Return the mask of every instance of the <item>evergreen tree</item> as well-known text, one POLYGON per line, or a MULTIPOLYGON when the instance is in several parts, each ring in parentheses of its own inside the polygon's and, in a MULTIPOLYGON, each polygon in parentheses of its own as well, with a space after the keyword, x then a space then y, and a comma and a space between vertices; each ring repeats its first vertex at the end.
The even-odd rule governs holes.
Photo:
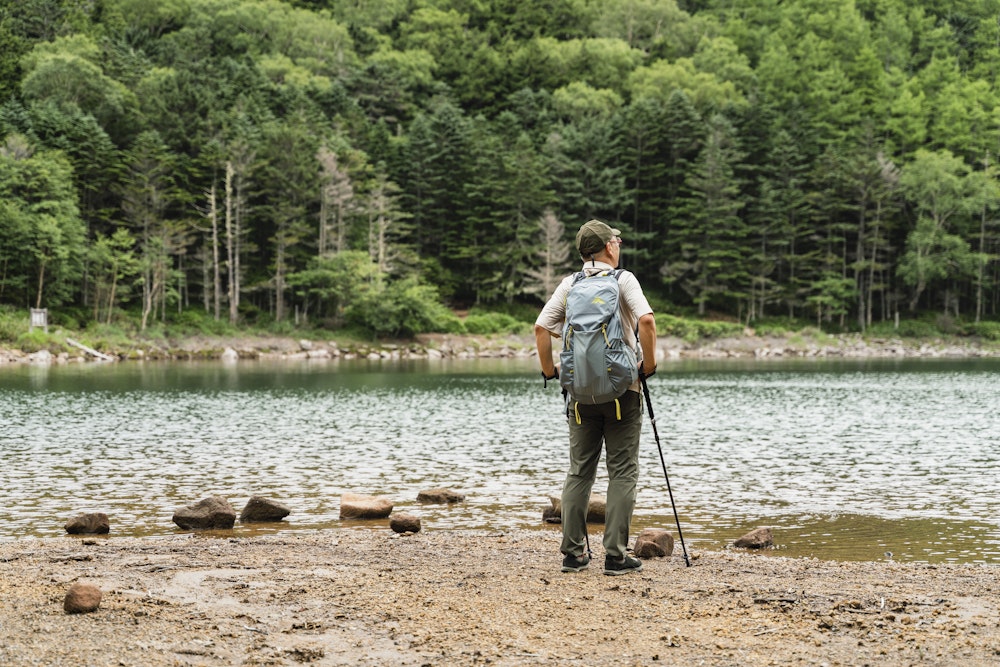
POLYGON ((678 223, 673 230, 680 248, 679 260, 665 264, 662 272, 667 280, 677 281, 697 306, 699 314, 704 315, 710 302, 717 307, 731 307, 735 304, 746 310, 751 293, 752 277, 747 270, 748 244, 748 229, 739 214, 745 203, 740 195, 741 185, 735 175, 743 155, 738 146, 732 124, 719 113, 710 118, 706 128, 705 146, 695 163, 686 183, 692 193, 683 223, 678 223))

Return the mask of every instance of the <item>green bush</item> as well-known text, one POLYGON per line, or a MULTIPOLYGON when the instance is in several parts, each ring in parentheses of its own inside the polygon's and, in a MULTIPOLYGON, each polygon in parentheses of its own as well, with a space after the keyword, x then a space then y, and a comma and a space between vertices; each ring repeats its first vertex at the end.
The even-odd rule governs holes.
POLYGON ((27 311, 18 309, 8 306, 0 306, 0 341, 9 342, 15 342, 21 334, 27 332, 29 323, 29 316, 27 311))
POLYGON ((501 302, 499 303, 489 304, 487 307, 477 306, 470 308, 468 316, 478 315, 501 314, 509 316, 518 321, 532 325, 541 309, 541 305, 519 302, 509 303, 501 302))
POLYGON ((530 332, 532 325, 507 314, 493 312, 489 313, 473 313, 467 316, 464 322, 467 333, 480 335, 501 334, 511 334, 518 335, 530 332))
POLYGON ((69 331, 76 331, 81 329, 81 322, 87 322, 91 316, 87 308, 62 306, 56 309, 50 309, 48 312, 48 319, 50 326, 55 325, 69 331))
POLYGON ((415 334, 433 332, 460 333, 465 330, 461 321, 440 302, 436 287, 420 283, 415 279, 405 279, 384 285, 381 289, 373 290, 361 296, 350 306, 345 314, 348 323, 359 327, 375 337, 411 336, 415 334))
POLYGON ((752 322, 751 325, 757 335, 766 336, 771 335, 778 336, 782 336, 792 332, 798 331, 812 324, 812 321, 808 322, 792 317, 785 316, 783 317, 771 317, 761 318, 752 322))
POLYGON ((910 319, 901 320, 897 329, 892 321, 875 323, 868 329, 868 334, 872 336, 914 338, 932 338, 940 336, 941 332, 934 323, 922 320, 910 319))
POLYGON ((117 324, 91 323, 82 333, 80 342, 100 351, 111 351, 129 349, 133 344, 133 337, 128 331, 117 324))
POLYGON ((693 320, 666 314, 656 314, 657 335, 666 336, 674 336, 689 342, 694 342, 700 339, 742 335, 744 328, 740 323, 719 321, 693 320))
POLYGON ((32 353, 42 350, 47 350, 53 353, 57 353, 65 351, 65 345, 61 342, 61 338, 57 338, 53 333, 48 333, 41 329, 35 329, 17 335, 16 344, 21 351, 28 353, 32 353))
POLYGON ((217 320, 210 314, 201 309, 189 309, 174 315, 169 327, 171 333, 188 334, 216 335, 220 336, 234 333, 235 329, 231 326, 226 318, 217 320))
POLYGON ((982 321, 977 323, 972 323, 967 326, 967 330, 970 335, 977 336, 985 340, 994 341, 1000 341, 1000 322, 988 321, 982 321))

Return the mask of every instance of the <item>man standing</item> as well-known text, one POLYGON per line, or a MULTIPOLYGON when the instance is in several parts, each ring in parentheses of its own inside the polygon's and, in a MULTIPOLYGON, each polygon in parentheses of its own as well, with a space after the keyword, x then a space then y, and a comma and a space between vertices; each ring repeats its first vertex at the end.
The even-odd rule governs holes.
MULTIPOLYGON (((594 405, 577 403, 572 408, 567 405, 570 447, 570 464, 562 493, 562 572, 580 572, 588 567, 586 515, 603 444, 606 449, 606 464, 609 477, 604 541, 606 575, 619 575, 642 570, 641 561, 626 554, 638 478, 638 453, 642 414, 640 383, 636 380, 618 400, 594 405)), ((655 372, 656 327, 652 310, 634 274, 624 270, 618 277, 620 293, 619 306, 626 342, 636 353, 639 376, 649 376, 655 372)), ((619 263, 622 239, 621 232, 600 221, 592 220, 582 225, 576 237, 577 248, 584 262, 582 271, 588 276, 615 270, 619 263)), ((560 376, 552 358, 552 338, 561 336, 566 314, 566 300, 576 276, 572 274, 561 282, 541 311, 534 326, 537 349, 543 377, 547 382, 560 376)))

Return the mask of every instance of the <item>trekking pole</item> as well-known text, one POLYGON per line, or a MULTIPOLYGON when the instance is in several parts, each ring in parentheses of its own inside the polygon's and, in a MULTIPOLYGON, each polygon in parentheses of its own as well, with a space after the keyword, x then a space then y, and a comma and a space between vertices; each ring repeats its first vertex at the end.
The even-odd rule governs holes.
POLYGON ((687 567, 691 566, 680 525, 679 519, 671 488, 664 457, 658 434, 649 391, 645 375, 640 374, 640 378, 649 414, 654 436, 662 466, 673 511, 684 558, 687 567))

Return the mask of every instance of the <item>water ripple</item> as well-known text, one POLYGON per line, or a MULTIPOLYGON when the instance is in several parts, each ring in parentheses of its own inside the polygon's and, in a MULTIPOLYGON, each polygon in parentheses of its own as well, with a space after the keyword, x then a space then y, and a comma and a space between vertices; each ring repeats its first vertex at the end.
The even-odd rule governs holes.
MULTIPOLYGON (((500 364, 384 365, 138 365, 4 369, 0 373, 0 501, 10 518, 0 527, 0 539, 24 534, 58 536, 66 519, 82 511, 109 511, 118 534, 152 534, 175 530, 171 518, 174 509, 214 493, 228 497, 236 507, 254 493, 277 497, 295 508, 289 525, 319 529, 338 524, 339 495, 346 491, 389 495, 403 508, 414 507, 417 491, 440 485, 468 492, 469 500, 459 508, 418 508, 435 526, 537 526, 548 495, 559 494, 566 463, 566 429, 557 392, 539 389, 533 366, 509 361, 500 364)), ((692 539, 714 544, 724 534, 763 522, 784 527, 813 545, 830 540, 822 526, 856 516, 884 537, 887 524, 931 531, 925 548, 912 534, 899 537, 915 557, 1000 561, 1000 500, 995 492, 1000 415, 995 408, 996 366, 921 364, 907 367, 835 366, 818 364, 800 366, 681 365, 664 369, 650 381, 657 426, 678 505, 692 539), (942 536, 959 543, 941 546, 942 536)), ((644 426, 636 526, 673 524, 659 457, 648 422, 644 426)), ((606 474, 600 472, 595 491, 606 490, 606 474)))

